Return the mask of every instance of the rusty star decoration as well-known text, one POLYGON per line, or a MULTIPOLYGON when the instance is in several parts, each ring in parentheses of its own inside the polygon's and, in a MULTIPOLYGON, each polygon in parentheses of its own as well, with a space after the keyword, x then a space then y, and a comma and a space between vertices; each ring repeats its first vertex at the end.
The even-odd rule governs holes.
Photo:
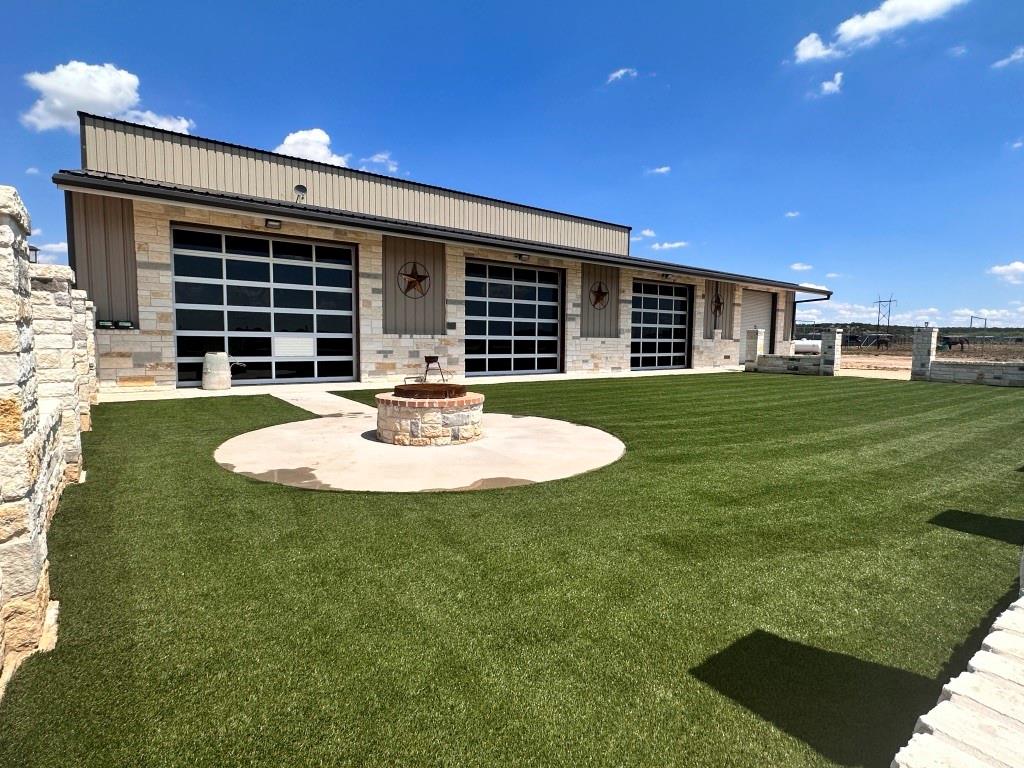
POLYGON ((603 282, 599 281, 593 284, 590 291, 591 297, 591 303, 594 308, 599 309, 603 309, 608 303, 609 292, 606 286, 603 282))
POLYGON ((430 276, 425 267, 417 262, 410 262, 403 266, 402 270, 398 274, 399 281, 404 281, 404 285, 400 284, 400 288, 403 294, 411 298, 418 299, 424 296, 428 293, 430 276))

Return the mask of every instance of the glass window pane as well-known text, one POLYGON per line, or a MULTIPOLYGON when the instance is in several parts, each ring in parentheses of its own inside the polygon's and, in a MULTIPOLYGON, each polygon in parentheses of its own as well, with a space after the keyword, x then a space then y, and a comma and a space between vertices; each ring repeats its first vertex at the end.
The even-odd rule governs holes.
POLYGON ((485 297, 487 290, 487 283, 476 281, 467 281, 466 286, 466 297, 485 297))
POLYGON ((326 378, 339 377, 353 377, 353 361, 317 361, 317 376, 326 378))
POLYGON ((269 257, 270 244, 268 239, 244 237, 233 235, 226 235, 225 240, 225 249, 227 253, 232 254, 258 256, 269 257))
POLYGON ((174 254, 174 274, 178 276, 213 278, 218 279, 222 277, 222 260, 218 258, 209 258, 179 254, 174 254))
POLYGON ((494 317, 512 317, 513 306, 512 303, 506 302, 495 302, 493 301, 488 304, 489 310, 489 316, 494 317))
POLYGON ((269 282, 270 278, 270 263, 228 259, 226 262, 226 274, 228 279, 261 282, 269 282))
POLYGON ((514 370, 519 371, 531 371, 536 369, 536 363, 535 358, 531 357, 526 358, 518 358, 514 359, 514 370))
POLYGON ((488 372, 506 372, 511 371, 511 358, 488 358, 488 372))
POLYGON ((515 312, 514 316, 517 318, 535 318, 537 309, 537 305, 524 303, 516 303, 514 307, 515 312))
POLYGON ((200 382, 202 379, 203 362, 185 362, 177 364, 177 380, 180 382, 200 382))
POLYGON ((278 333, 282 332, 291 333, 313 333, 314 316, 309 314, 274 313, 274 331, 278 333))
POLYGON ((314 375, 314 365, 313 361, 279 361, 275 362, 275 377, 279 379, 286 378, 312 378, 314 375))
POLYGON ((512 336, 512 323, 508 321, 489 321, 489 335, 494 336, 512 336))
POLYGON ((493 298, 512 299, 513 287, 511 284, 503 283, 490 283, 488 290, 489 296, 493 298))
POLYGON ((352 317, 344 315, 317 315, 317 333, 352 333, 352 317))
POLYGON ((537 288, 533 286, 515 285, 515 299, 525 301, 534 301, 537 297, 537 288))
POLYGON ((231 375, 233 380, 272 379, 272 363, 269 361, 249 361, 232 367, 231 375))
POLYGON ((278 258, 306 261, 312 261, 312 244, 273 240, 273 257, 278 258))
POLYGON ((352 271, 344 269, 328 269, 318 268, 316 271, 316 279, 317 285, 328 287, 350 288, 352 284, 352 271))
POLYGON ((336 338, 329 337, 317 339, 316 348, 318 356, 351 356, 353 351, 353 343, 351 338, 336 338))
POLYGON ((544 284, 557 285, 559 282, 559 277, 558 273, 549 271, 538 270, 538 282, 544 284))
POLYGON ((487 313, 487 306, 485 301, 474 301, 470 300, 466 302, 466 315, 474 317, 485 317, 487 313))
POLYGON ((223 286, 219 284, 197 283, 192 283, 177 281, 174 285, 175 302, 186 304, 206 304, 219 305, 223 304, 223 286))
POLYGON ((557 357, 550 357, 546 358, 538 358, 537 365, 538 370, 551 371, 557 371, 559 364, 557 357))
POLYGON ((488 342, 488 353, 492 355, 499 354, 507 355, 512 353, 512 340, 508 339, 496 339, 488 342))
POLYGON ((480 373, 486 371, 486 358, 467 358, 465 362, 467 373, 480 373))
POLYGON ((352 250, 347 247, 340 247, 316 245, 316 261, 325 264, 352 265, 352 250))
POLYGON ((304 285, 313 285, 313 271, 311 267, 297 265, 274 263, 274 281, 278 283, 290 283, 304 285))
POLYGON ((271 327, 270 314, 264 312, 228 311, 228 326, 227 330, 230 332, 271 332, 271 327))
POLYGON ((500 280, 512 280, 513 276, 513 269, 509 267, 491 264, 488 268, 490 278, 500 280))
POLYGON ((533 336, 537 335, 537 324, 533 323, 517 322, 514 325, 515 336, 533 336))
POLYGON ((208 251, 221 252, 222 238, 220 233, 204 232, 191 230, 175 229, 173 233, 173 248, 208 251))
POLYGON ((536 342, 532 340, 516 340, 514 344, 514 350, 515 354, 535 354, 536 350, 536 342))
POLYGON ((553 302, 558 302, 558 288, 542 287, 538 289, 537 295, 538 301, 553 302))
POLYGON ((487 325, 486 321, 480 320, 466 320, 466 334, 472 336, 482 336, 487 334, 487 325))
POLYGON ((514 277, 517 282, 525 282, 532 283, 536 282, 536 270, 521 268, 515 268, 514 273, 514 277))
POLYGON ((473 277, 486 278, 487 274, 487 269, 486 265, 476 262, 466 261, 466 277, 473 277))
POLYGON ((177 357, 202 357, 208 352, 220 352, 224 351, 224 340, 223 336, 178 336, 176 340, 177 357))
POLYGON ((467 355, 479 355, 486 354, 486 341, 482 339, 467 339, 465 342, 465 351, 467 355))
POLYGON ((274 307, 313 309, 313 291, 293 289, 284 289, 274 288, 274 307))
POLYGON ((227 285, 227 304, 232 305, 251 306, 270 307, 270 287, 245 286, 227 285))
POLYGON ((553 320, 558 318, 558 307, 554 305, 537 305, 537 316, 541 319, 548 319, 553 320))
POLYGON ((558 325, 555 323, 537 323, 537 336, 558 336, 558 325))
POLYGON ((177 329, 182 330, 224 331, 224 311, 216 310, 182 309, 177 309, 176 314, 177 329))
POLYGON ((352 309, 352 295, 348 293, 316 291, 316 303, 317 309, 328 310, 348 311, 352 309))
POLYGON ((546 339, 537 341, 537 354, 550 355, 557 354, 558 348, 558 344, 557 340, 552 340, 546 339))
POLYGON ((228 350, 230 355, 237 357, 256 357, 271 356, 272 352, 271 337, 243 337, 237 336, 229 338, 228 343, 228 350))

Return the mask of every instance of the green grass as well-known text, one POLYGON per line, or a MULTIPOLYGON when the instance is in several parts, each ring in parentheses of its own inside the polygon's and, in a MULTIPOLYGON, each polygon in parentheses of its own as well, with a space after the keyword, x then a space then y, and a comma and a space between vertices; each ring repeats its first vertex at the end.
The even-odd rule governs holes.
POLYGON ((232 435, 309 415, 269 396, 101 405, 85 442, 88 483, 68 489, 49 535, 53 594, 62 602, 58 649, 27 661, 0 706, 0 766, 593 765, 759 766, 885 765, 949 676, 960 671, 994 614, 1012 598, 1024 529, 1024 391, 964 386, 750 374, 485 386, 489 410, 568 419, 609 430, 629 447, 621 461, 596 472, 549 484, 472 493, 404 495, 313 492, 257 482, 226 472, 212 462, 214 448, 232 435))

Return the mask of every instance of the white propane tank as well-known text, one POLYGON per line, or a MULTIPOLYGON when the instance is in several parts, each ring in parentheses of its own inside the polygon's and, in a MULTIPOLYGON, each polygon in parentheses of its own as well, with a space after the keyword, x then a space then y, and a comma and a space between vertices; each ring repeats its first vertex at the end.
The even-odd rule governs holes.
POLYGON ((207 352, 204 357, 202 380, 202 388, 206 390, 220 390, 231 389, 231 369, 227 353, 223 352, 207 352))
POLYGON ((821 341, 819 340, 800 339, 793 342, 794 346, 794 354, 821 354, 821 341))

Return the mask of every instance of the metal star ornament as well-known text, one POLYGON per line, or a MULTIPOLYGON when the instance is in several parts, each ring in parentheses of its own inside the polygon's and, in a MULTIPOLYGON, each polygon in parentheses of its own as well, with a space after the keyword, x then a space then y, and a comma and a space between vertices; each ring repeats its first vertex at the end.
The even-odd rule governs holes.
POLYGON ((417 262, 407 262, 398 273, 398 281, 401 292, 409 298, 418 299, 424 297, 430 290, 430 276, 425 266, 417 262))
POLYGON ((609 292, 607 287, 603 281, 597 281, 591 285, 590 294, 590 301, 592 306, 596 309, 602 309, 607 306, 609 297, 609 292))

